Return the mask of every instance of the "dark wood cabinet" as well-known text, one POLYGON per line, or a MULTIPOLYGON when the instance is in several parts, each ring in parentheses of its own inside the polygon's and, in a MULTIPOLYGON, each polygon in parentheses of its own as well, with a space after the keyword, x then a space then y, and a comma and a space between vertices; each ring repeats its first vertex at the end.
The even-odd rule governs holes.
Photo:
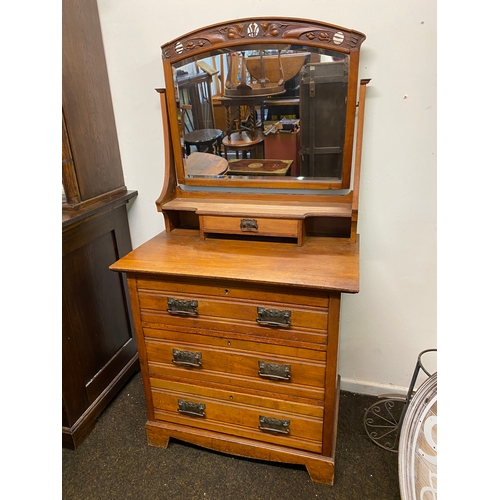
POLYGON ((132 249, 127 212, 127 203, 137 196, 137 192, 127 190, 124 182, 96 1, 63 0, 63 73, 62 182, 64 191, 62 219, 62 442, 64 447, 76 449, 92 429, 99 414, 139 367, 136 343, 131 319, 127 286, 123 276, 109 271, 109 265, 132 249))

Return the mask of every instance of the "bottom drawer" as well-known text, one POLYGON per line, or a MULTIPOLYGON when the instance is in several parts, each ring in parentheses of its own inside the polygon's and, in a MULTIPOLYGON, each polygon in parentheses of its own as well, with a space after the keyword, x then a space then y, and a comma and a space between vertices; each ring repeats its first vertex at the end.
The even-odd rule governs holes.
POLYGON ((151 379, 152 396, 156 419, 203 429, 291 447, 317 453, 322 452, 323 407, 251 395, 225 390, 209 388, 178 382, 155 379, 151 379))

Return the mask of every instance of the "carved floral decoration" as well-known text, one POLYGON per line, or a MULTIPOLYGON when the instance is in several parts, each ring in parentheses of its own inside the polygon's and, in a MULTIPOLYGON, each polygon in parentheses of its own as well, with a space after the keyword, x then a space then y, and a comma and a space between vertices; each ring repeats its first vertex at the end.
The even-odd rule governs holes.
POLYGON ((337 47, 344 46, 354 49, 362 40, 353 33, 343 31, 339 29, 330 31, 326 30, 322 27, 307 23, 286 23, 267 21, 252 21, 223 26, 215 29, 197 33, 195 38, 184 40, 178 40, 174 45, 170 44, 163 45, 163 57, 166 59, 202 48, 207 45, 212 46, 240 39, 252 38, 256 40, 267 38, 279 38, 289 40, 299 40, 304 37, 311 41, 315 41, 321 44, 332 45, 337 47))

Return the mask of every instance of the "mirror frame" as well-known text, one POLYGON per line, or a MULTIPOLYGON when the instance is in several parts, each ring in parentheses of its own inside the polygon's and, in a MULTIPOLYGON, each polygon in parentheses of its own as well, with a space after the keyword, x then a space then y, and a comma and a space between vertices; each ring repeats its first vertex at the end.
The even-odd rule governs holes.
POLYGON ((358 86, 359 53, 361 45, 366 37, 363 33, 323 22, 291 18, 278 18, 258 17, 223 22, 198 29, 175 39, 161 46, 165 81, 167 119, 170 132, 170 146, 176 174, 178 186, 249 188, 294 189, 298 190, 313 189, 349 189, 351 180, 358 86), (302 179, 281 177, 272 179, 254 178, 186 178, 178 122, 178 106, 173 75, 173 65, 185 59, 201 56, 217 50, 235 47, 256 46, 260 45, 297 45, 340 52, 349 55, 349 68, 347 90, 347 100, 342 178, 319 179, 309 178, 302 179))

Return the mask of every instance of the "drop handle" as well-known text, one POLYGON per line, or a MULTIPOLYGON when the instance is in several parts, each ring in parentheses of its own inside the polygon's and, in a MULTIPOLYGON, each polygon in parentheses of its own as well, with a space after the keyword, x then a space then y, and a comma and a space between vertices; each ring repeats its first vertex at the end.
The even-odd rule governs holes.
POLYGON ((198 305, 198 301, 194 300, 189 300, 179 299, 168 297, 167 300, 168 307, 167 308, 167 312, 174 315, 185 316, 198 316, 198 311, 197 309, 198 305))
POLYGON ((259 429, 263 431, 284 434, 290 434, 290 420, 284 419, 280 419, 269 417, 263 416, 259 416, 259 423, 260 421, 259 429))
POLYGON ((292 314, 290 310, 284 310, 270 309, 261 307, 257 307, 257 323, 267 326, 274 327, 283 327, 287 328, 291 326, 291 314, 292 314))
POLYGON ((186 401, 182 399, 178 399, 178 412, 187 415, 197 417, 205 417, 205 404, 198 403, 194 402, 186 401))
POLYGON ((258 375, 263 378, 274 380, 283 381, 290 381, 291 377, 291 365, 271 363, 269 363, 262 361, 258 361, 259 370, 258 375))
POLYGON ((241 219, 240 222, 240 229, 243 231, 258 231, 258 221, 254 219, 241 219))
POLYGON ((183 351, 175 348, 172 351, 173 358, 171 362, 177 365, 189 367, 202 367, 202 363, 201 359, 203 354, 200 352, 183 351))

